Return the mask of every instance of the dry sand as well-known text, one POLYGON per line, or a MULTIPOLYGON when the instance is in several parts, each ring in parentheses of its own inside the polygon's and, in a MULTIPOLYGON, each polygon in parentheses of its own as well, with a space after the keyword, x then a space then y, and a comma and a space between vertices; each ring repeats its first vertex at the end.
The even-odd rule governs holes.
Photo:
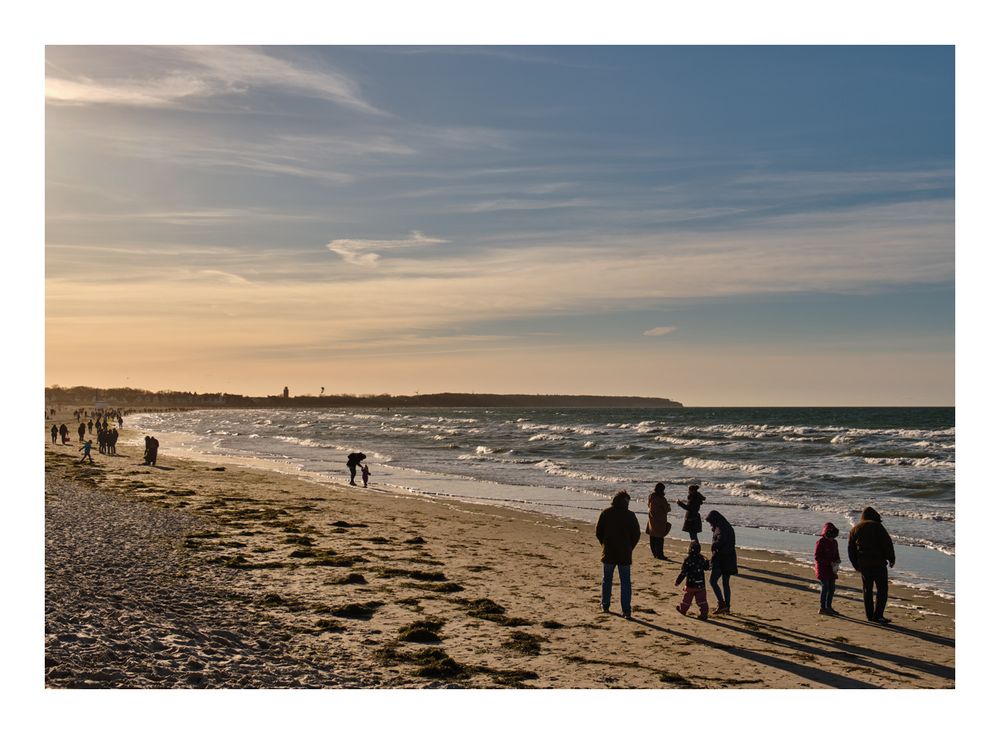
MULTIPOLYGON (((865 622, 857 575, 842 573, 835 603, 844 617, 818 616, 818 586, 809 568, 767 552, 740 551, 740 575, 732 579, 733 613, 704 621, 678 615, 679 589, 673 584, 686 543, 668 537, 665 562, 652 559, 644 536, 633 558, 633 621, 599 611, 600 551, 591 526, 505 509, 410 497, 233 466, 178 459, 162 445, 157 468, 142 465, 141 447, 120 444, 118 457, 94 454, 96 466, 79 465, 75 430, 70 446, 46 444, 46 683, 48 687, 223 687, 852 688, 952 688, 955 683, 953 602, 893 584, 886 628, 865 622)), ((616 585, 611 610, 619 610, 616 585)))

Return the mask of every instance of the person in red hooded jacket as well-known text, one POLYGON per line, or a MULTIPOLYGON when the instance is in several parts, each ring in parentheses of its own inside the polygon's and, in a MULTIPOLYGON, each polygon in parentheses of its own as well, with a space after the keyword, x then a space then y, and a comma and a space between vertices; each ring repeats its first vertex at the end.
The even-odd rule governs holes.
POLYGON ((820 581, 821 586, 819 614, 840 615, 837 611, 832 608, 832 601, 836 587, 837 571, 840 561, 839 547, 836 538, 839 534, 838 528, 832 523, 827 522, 822 528, 821 537, 817 540, 814 553, 816 578, 820 581))

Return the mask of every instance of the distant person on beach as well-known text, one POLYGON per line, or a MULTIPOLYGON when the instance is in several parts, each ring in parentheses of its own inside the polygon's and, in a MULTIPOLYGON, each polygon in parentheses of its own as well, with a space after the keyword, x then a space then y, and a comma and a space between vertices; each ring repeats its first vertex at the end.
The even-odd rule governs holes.
POLYGON ((677 504, 686 511, 684 523, 682 528, 683 532, 687 532, 691 540, 696 541, 698 535, 702 529, 702 523, 700 515, 700 508, 706 499, 699 491, 699 485, 690 485, 688 488, 688 495, 686 500, 677 500, 677 504))
POLYGON ((838 528, 829 522, 824 524, 820 537, 816 543, 814 553, 816 578, 820 581, 821 587, 819 613, 838 616, 839 612, 832 608, 832 600, 834 595, 840 560, 839 548, 836 539, 839 534, 838 528))
POLYGON ((65 424, 60 424, 59 431, 63 446, 64 445, 68 444, 69 430, 65 424))
POLYGON ((123 426, 123 419, 121 415, 117 416, 118 427, 120 430, 123 426))
POLYGON ((108 436, 108 447, 110 455, 116 455, 116 447, 117 441, 119 437, 119 433, 117 428, 112 428, 108 436))
POLYGON ((357 469, 361 462, 365 460, 366 455, 362 453, 352 453, 348 455, 347 466, 350 472, 350 478, 349 485, 356 486, 355 478, 357 469))
POLYGON ((149 464, 155 467, 157 459, 159 444, 158 440, 154 437, 150 435, 149 440, 149 464))
POLYGON ((150 461, 150 436, 144 436, 144 452, 143 457, 145 465, 149 465, 150 461))
POLYGON ((89 460, 90 464, 94 464, 93 459, 91 455, 91 451, 92 445, 91 441, 87 440, 83 444, 79 451, 83 451, 83 455, 78 463, 82 463, 89 460))
POLYGON ((648 516, 647 525, 645 531, 649 536, 649 543, 652 554, 655 559, 666 560, 663 550, 665 537, 668 533, 671 526, 667 518, 671 508, 665 497, 665 484, 657 483, 647 500, 648 516))
POLYGON ((680 572, 675 582, 675 586, 680 584, 683 580, 687 579, 682 600, 676 607, 677 611, 686 616, 693 600, 697 602, 700 611, 699 620, 707 620, 709 613, 705 584, 705 571, 709 569, 711 564, 701 553, 701 548, 698 540, 691 540, 688 554, 681 567, 680 572))
POLYGON ((731 597, 730 582, 730 576, 738 573, 735 532, 727 519, 717 511, 713 510, 706 515, 706 520, 713 530, 710 584, 717 598, 718 605, 713 614, 725 614, 730 612, 731 597), (719 585, 720 578, 722 582, 721 591, 719 585))
POLYGON ((58 431, 58 427, 54 424, 53 424, 50 431, 51 437, 53 443, 57 443, 58 431))
POLYGON ((367 489, 370 475, 370 471, 368 466, 365 464, 361 466, 361 473, 364 487, 367 489))
POLYGON ((869 621, 885 625, 891 621, 883 616, 888 599, 888 570, 886 566, 893 567, 895 562, 894 548, 891 538, 882 524, 880 515, 870 506, 863 510, 860 521, 851 530, 848 542, 848 553, 851 564, 862 576, 863 594, 866 616, 869 621), (873 602, 873 586, 875 590, 875 597, 873 602))
POLYGON ((78 427, 77 431, 78 431, 79 440, 82 442, 84 438, 86 431, 86 425, 81 422, 78 427))
POLYGON ((637 517, 629 508, 630 497, 626 491, 619 491, 613 498, 611 506, 602 511, 596 526, 596 536, 602 547, 603 578, 601 600, 602 611, 608 612, 610 608, 612 586, 615 568, 617 567, 621 589, 621 600, 622 614, 625 619, 631 619, 631 574, 632 552, 641 537, 641 533, 637 517))
POLYGON ((88 434, 93 434, 93 420, 89 419, 87 423, 88 434))

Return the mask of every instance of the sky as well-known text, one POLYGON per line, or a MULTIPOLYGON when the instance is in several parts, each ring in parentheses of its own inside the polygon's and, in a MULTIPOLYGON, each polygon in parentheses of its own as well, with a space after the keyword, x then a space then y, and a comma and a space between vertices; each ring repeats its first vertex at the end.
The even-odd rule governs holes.
POLYGON ((955 59, 951 46, 243 47, 47 46, 45 68, 46 384, 276 394, 286 385, 293 394, 475 392, 623 394, 668 397, 690 405, 954 405, 955 386, 955 59))

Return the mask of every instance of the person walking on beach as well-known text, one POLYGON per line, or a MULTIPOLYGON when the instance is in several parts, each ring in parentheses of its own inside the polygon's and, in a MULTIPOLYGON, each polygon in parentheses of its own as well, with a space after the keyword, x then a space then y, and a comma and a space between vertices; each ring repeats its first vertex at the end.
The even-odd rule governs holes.
POLYGON ((365 464, 361 466, 361 473, 364 487, 367 488, 370 475, 370 471, 368 466, 365 464))
POLYGON ((350 472, 350 479, 349 484, 352 486, 356 486, 355 478, 357 469, 360 464, 366 457, 366 455, 362 453, 352 453, 348 455, 347 466, 350 472))
POLYGON ((152 467, 156 465, 159 443, 157 439, 153 436, 149 436, 149 463, 152 467))
POLYGON ((91 455, 91 451, 92 445, 91 441, 87 440, 83 444, 79 451, 83 451, 83 455, 78 463, 82 463, 85 461, 89 461, 92 465, 94 464, 93 459, 91 455))
POLYGON ((57 443, 58 431, 58 427, 54 424, 53 424, 50 431, 51 438, 53 443, 57 443))
POLYGON ((119 437, 119 433, 117 428, 112 428, 108 436, 108 444, 109 454, 116 455, 116 447, 117 441, 119 437))
POLYGON ((81 422, 78 427, 77 432, 78 432, 79 440, 82 442, 84 438, 86 430, 86 425, 81 422))
POLYGON ((681 603, 676 606, 677 611, 686 616, 693 600, 697 602, 700 611, 698 619, 707 621, 709 613, 705 584, 705 571, 709 569, 711 564, 701 554, 701 548, 698 540, 691 540, 688 554, 682 565, 680 572, 675 582, 675 586, 680 584, 682 580, 687 579, 683 597, 681 603))
POLYGON ((654 558, 660 560, 666 560, 663 549, 665 537, 668 533, 671 526, 667 518, 671 506, 665 497, 665 486, 662 482, 656 484, 653 491, 649 496, 647 501, 648 515, 647 525, 645 531, 649 536, 650 549, 654 558))
POLYGON ((687 500, 677 500, 677 504, 686 511, 684 523, 682 528, 683 532, 687 532, 691 540, 698 541, 698 535, 702 529, 702 523, 700 515, 700 508, 706 499, 699 491, 699 485, 689 485, 687 500))
POLYGON ((63 446, 69 443, 68 442, 69 430, 64 423, 60 424, 59 431, 63 446))
POLYGON ((87 424, 88 434, 92 435, 93 433, 93 420, 89 418, 87 424))
POLYGON ((816 543, 814 553, 816 578, 820 581, 821 586, 819 614, 839 616, 839 612, 832 608, 832 600, 834 595, 838 570, 840 562, 839 548, 836 539, 839 534, 838 528, 832 523, 828 522, 823 525, 821 536, 816 543))
POLYGON ((886 565, 893 568, 895 561, 894 547, 891 538, 882 524, 880 515, 870 506, 863 510, 860 521, 851 530, 848 542, 848 553, 851 564, 862 576, 863 594, 866 616, 869 621, 885 625, 891 621, 883 616, 888 599, 888 572, 886 565), (875 590, 875 597, 873 602, 873 586, 875 590))
POLYGON ((705 518, 713 530, 710 584, 716 596, 718 605, 714 612, 715 615, 729 613, 731 603, 730 576, 738 574, 738 568, 736 548, 735 533, 729 521, 718 511, 712 510, 705 518), (719 583, 720 577, 722 582, 720 591, 719 583))
POLYGON ((611 506, 602 511, 596 526, 596 536, 602 547, 603 577, 601 595, 601 607, 603 612, 608 612, 610 608, 612 587, 615 567, 618 571, 620 585, 622 614, 625 619, 631 619, 631 574, 632 552, 641 537, 641 533, 637 517, 629 508, 630 497, 626 491, 619 491, 612 500, 611 506))

